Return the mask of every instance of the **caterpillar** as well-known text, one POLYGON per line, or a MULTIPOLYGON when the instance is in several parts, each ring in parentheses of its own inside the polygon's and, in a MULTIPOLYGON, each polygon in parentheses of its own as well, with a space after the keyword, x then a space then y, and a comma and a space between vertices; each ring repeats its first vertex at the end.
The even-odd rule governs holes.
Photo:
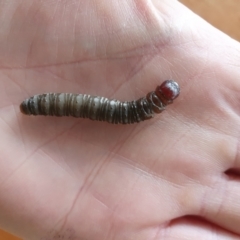
POLYGON ((156 114, 160 113, 165 110, 166 106, 172 103, 174 99, 178 97, 180 90, 178 83, 173 80, 166 80, 152 92, 149 92, 146 96, 134 101, 126 101, 122 102, 114 99, 111 100, 103 97, 84 94, 60 93, 50 93, 33 96, 23 101, 20 106, 20 111, 24 114, 28 115, 63 116, 70 116, 80 118, 88 118, 92 120, 105 121, 115 124, 130 124, 150 119, 156 114))

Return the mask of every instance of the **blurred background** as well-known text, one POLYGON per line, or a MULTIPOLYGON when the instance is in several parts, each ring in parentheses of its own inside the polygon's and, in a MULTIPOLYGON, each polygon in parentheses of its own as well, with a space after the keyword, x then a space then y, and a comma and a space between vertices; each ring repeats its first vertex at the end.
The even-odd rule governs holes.
MULTIPOLYGON (((184 4, 207 21, 233 38, 240 41, 240 0, 184 0, 179 0, 184 4)), ((10 234, 5 232, 0 229, 0 240, 22 240, 15 237, 10 234)))
POLYGON ((240 1, 238 0, 183 0, 179 0, 194 12, 199 15, 214 26, 227 34, 233 38, 239 41, 240 41, 240 1))

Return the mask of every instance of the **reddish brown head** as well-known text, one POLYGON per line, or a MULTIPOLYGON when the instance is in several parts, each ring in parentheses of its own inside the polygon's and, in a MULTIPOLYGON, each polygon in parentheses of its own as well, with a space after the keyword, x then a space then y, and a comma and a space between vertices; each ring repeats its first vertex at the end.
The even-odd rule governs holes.
POLYGON ((165 80, 161 85, 156 88, 155 92, 157 96, 161 99, 166 101, 169 105, 170 102, 171 104, 173 100, 179 96, 180 92, 180 88, 178 84, 178 83, 173 80, 165 80))

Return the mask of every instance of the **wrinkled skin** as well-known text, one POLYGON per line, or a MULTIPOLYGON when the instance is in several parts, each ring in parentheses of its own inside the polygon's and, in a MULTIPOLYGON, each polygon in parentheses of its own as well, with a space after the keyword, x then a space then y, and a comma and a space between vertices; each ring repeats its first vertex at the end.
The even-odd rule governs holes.
POLYGON ((145 240, 240 239, 240 183, 239 178, 240 152, 240 45, 202 20, 176 1, 162 0, 125 0, 119 1, 103 0, 33 1, 0 0, 0 7, 0 186, 0 227, 26 240, 145 240), (48 117, 31 117, 22 115, 19 110, 20 101, 35 94, 49 92, 73 92, 86 93, 124 100, 131 100, 145 95, 166 79, 175 79, 181 87, 181 94, 168 109, 153 119, 139 124, 124 126, 92 121, 84 119, 48 117))

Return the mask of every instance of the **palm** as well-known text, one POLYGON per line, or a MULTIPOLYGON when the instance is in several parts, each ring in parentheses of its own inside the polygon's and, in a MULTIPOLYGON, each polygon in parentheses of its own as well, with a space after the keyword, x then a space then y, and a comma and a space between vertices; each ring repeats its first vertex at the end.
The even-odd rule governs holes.
MULTIPOLYGON (((79 1, 60 1, 55 5, 36 1, 33 5, 10 4, 16 11, 0 39, 5 43, 0 47, 1 65, 1 130, 0 205, 4 218, 0 220, 1 226, 28 239, 58 239, 57 235, 67 239, 160 239, 190 239, 195 236, 202 240, 211 237, 213 225, 220 239, 240 239, 239 235, 240 209, 238 198, 239 187, 237 180, 227 178, 224 172, 229 169, 238 169, 239 119, 238 109, 240 84, 236 81, 239 77, 235 63, 240 58, 236 54, 239 46, 193 16, 176 2, 147 5, 144 1, 136 5, 131 1, 122 1, 121 6, 111 1, 79 1), (123 126, 72 118, 40 117, 27 117, 20 114, 18 104, 30 95, 46 92, 80 92, 127 100, 143 96, 168 77, 178 81, 182 90, 181 95, 169 109, 152 120, 133 125, 123 126), (222 39, 221 47, 231 46, 228 57, 224 51, 220 52, 214 39, 210 39, 206 32, 213 38, 222 39), (195 24, 187 27, 188 18, 195 24)), ((11 10, 5 6, 6 12, 11 10)))

